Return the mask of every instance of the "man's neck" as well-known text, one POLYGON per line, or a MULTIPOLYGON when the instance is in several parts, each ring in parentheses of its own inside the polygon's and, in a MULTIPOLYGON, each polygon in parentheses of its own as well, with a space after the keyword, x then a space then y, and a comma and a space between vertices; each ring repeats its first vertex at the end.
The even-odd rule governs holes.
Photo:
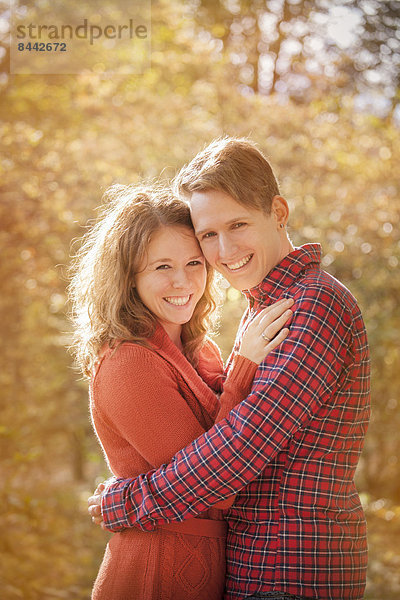
MULTIPOLYGON (((272 269, 267 273, 265 275, 261 281, 253 287, 256 287, 261 284, 268 275, 279 265, 281 261, 293 251, 294 251, 294 247, 291 242, 289 238, 286 238, 285 242, 282 246, 282 252, 279 259, 272 269)), ((242 292, 245 290, 241 290, 242 292)))

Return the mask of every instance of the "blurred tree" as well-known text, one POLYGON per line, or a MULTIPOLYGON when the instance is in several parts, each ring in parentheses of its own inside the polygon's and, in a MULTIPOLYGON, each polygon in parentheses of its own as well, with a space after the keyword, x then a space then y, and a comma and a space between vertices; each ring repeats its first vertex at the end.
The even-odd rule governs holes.
POLYGON ((338 0, 334 2, 302 0, 220 0, 216 3, 209 0, 196 0, 193 5, 198 26, 202 31, 220 42, 220 51, 226 54, 240 87, 265 94, 276 92, 300 101, 309 101, 327 90, 332 93, 338 88, 366 93, 377 92, 381 95, 381 101, 393 107, 398 104, 400 48, 398 34, 400 23, 399 2, 371 0, 338 0))
POLYGON ((395 105, 399 103, 400 73, 400 7, 399 2, 392 0, 354 0, 347 3, 348 7, 359 12, 361 19, 360 33, 356 44, 351 48, 352 66, 348 81, 348 88, 351 87, 351 78, 356 77, 361 91, 376 87, 382 91, 384 96, 395 105))

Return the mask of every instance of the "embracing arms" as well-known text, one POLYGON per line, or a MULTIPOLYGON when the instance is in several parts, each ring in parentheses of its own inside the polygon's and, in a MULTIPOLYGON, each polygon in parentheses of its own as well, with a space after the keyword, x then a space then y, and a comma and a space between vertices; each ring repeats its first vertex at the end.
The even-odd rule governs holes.
MULTIPOLYGON (((300 315, 295 316, 291 326, 291 334, 276 353, 272 353, 259 369, 255 388, 245 401, 224 420, 176 455, 170 464, 135 480, 119 482, 111 486, 103 501, 103 510, 108 528, 116 530, 136 523, 145 529, 152 529, 159 522, 182 519, 186 516, 192 516, 212 505, 223 497, 227 497, 238 491, 259 473, 265 464, 265 455, 270 453, 271 457, 283 441, 278 432, 272 437, 274 424, 285 416, 290 419, 296 416, 287 414, 287 403, 293 404, 294 390, 289 390, 281 408, 275 406, 277 397, 282 395, 282 382, 290 380, 304 360, 327 362, 334 371, 334 351, 329 358, 322 353, 321 357, 312 342, 325 316, 315 316, 314 323, 310 321, 309 308, 304 301, 296 310, 300 309, 300 315), (264 452, 257 451, 256 457, 252 445, 252 436, 262 443, 264 452), (273 390, 270 398, 265 395, 269 386, 273 390), (265 414, 270 414, 272 419, 266 419, 265 414), (293 332, 293 322, 298 324, 293 332)), ((322 371, 318 383, 311 382, 310 386, 324 385, 325 375, 322 371)), ((317 390, 314 394, 316 402, 319 397, 317 390)), ((309 403, 309 398, 305 397, 304 404, 309 403)))

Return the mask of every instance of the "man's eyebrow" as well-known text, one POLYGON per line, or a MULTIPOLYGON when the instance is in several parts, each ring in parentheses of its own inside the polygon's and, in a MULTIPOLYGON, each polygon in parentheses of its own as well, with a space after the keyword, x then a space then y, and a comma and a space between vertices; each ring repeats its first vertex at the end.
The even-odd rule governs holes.
MULTIPOLYGON (((236 222, 246 221, 250 217, 240 216, 224 222, 224 225, 228 225, 228 226, 236 222)), ((195 235, 198 236, 206 232, 214 230, 212 226, 208 227, 201 230, 195 230, 195 235)))

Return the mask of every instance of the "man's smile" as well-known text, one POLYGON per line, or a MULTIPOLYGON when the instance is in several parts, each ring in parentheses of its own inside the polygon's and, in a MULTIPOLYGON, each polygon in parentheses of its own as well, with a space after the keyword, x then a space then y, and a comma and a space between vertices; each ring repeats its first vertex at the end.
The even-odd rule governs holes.
POLYGON ((238 270, 249 263, 253 256, 253 254, 250 254, 241 259, 241 260, 234 263, 223 263, 228 269, 232 271, 236 271, 238 270))

